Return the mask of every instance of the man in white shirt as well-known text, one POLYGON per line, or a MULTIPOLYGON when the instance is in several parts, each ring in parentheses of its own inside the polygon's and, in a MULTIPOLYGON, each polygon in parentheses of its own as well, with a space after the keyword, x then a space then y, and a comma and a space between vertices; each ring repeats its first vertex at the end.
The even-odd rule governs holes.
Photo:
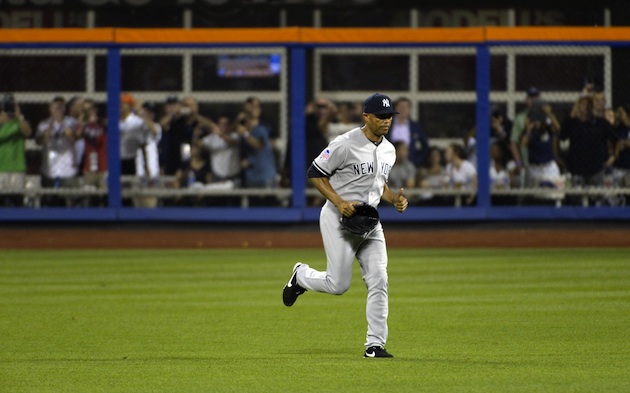
POLYGON ((143 103, 140 115, 143 121, 146 142, 143 148, 138 149, 136 159, 136 173, 139 178, 146 179, 149 184, 154 184, 159 182, 160 173, 158 144, 162 135, 162 129, 159 123, 155 121, 157 105, 151 101, 147 101, 143 103))
POLYGON ((211 164, 214 182, 229 181, 233 181, 237 187, 240 182, 240 148, 241 138, 237 132, 230 132, 229 127, 230 119, 225 116, 218 118, 217 127, 212 128, 212 133, 202 139, 202 144, 210 153, 211 164))
POLYGON ((134 111, 135 99, 129 94, 122 94, 120 102, 120 120, 119 124, 120 142, 121 175, 136 175, 136 157, 138 150, 142 148, 146 142, 144 127, 144 122, 134 111))

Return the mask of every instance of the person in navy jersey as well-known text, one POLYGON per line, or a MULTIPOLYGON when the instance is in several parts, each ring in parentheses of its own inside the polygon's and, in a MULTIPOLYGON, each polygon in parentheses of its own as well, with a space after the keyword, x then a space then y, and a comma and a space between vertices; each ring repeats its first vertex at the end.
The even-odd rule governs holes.
POLYGON ((539 187, 544 182, 559 178, 560 176, 560 171, 556 161, 556 156, 555 141, 560 130, 560 125, 549 104, 537 100, 532 105, 528 112, 525 124, 525 131, 521 142, 527 149, 529 159, 528 178, 528 183, 530 187, 539 187))

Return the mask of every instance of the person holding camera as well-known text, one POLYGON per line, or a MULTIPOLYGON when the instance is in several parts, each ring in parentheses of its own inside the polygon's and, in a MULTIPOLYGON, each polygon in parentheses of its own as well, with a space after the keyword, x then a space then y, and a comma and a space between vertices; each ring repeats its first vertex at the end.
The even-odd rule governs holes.
POLYGON ((556 139, 561 127, 550 105, 541 100, 536 100, 532 104, 528 112, 525 122, 525 129, 521 141, 522 146, 527 150, 529 165, 527 172, 527 182, 529 187, 540 187, 543 181, 549 181, 560 177, 560 170, 557 163, 556 139))
POLYGON ((269 129, 260 123, 247 112, 241 112, 237 117, 237 121, 236 130, 241 137, 243 158, 241 164, 244 174, 244 186, 250 188, 274 188, 276 184, 277 169, 269 134, 269 129))
MULTIPOLYGON (((41 184, 43 188, 78 187, 78 180, 76 176, 78 172, 77 163, 75 156, 75 142, 80 136, 79 124, 75 118, 66 115, 66 101, 62 96, 56 96, 49 105, 50 117, 39 123, 36 136, 36 141, 42 148, 41 184)), ((70 206, 70 200, 64 201, 54 197, 45 198, 43 204, 51 206, 70 206)))
MULTIPOLYGON (((30 125, 21 113, 20 108, 12 94, 5 94, 2 99, 2 107, 0 113, 0 190, 20 193, 24 190, 26 168, 25 147, 25 139, 31 136, 32 130, 30 125)), ((2 205, 7 206, 22 206, 23 197, 8 196, 2 200, 2 205)))
POLYGON ((230 127, 231 119, 227 116, 223 115, 218 118, 217 123, 217 127, 213 128, 210 134, 206 136, 201 140, 201 144, 210 154, 212 173, 212 181, 217 183, 232 184, 236 187, 240 186, 241 174, 240 158, 241 138, 238 132, 230 127))

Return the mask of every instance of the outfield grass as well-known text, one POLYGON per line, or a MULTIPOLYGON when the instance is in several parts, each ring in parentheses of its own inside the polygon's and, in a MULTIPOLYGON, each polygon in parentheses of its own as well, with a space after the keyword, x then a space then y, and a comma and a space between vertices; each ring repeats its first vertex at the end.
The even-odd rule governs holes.
POLYGON ((390 250, 390 339, 387 347, 395 359, 363 359, 365 290, 356 267, 351 289, 342 297, 306 292, 291 309, 282 306, 281 291, 297 259, 323 269, 323 250, 65 251, 1 251, 0 256, 0 391, 5 392, 378 392, 630 392, 630 249, 556 250, 390 250))

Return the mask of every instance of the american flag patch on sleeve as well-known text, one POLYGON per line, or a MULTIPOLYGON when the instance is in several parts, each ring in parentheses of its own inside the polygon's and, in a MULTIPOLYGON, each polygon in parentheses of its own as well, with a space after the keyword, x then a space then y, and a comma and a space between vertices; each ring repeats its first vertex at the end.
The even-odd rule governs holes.
POLYGON ((324 161, 329 159, 331 154, 330 149, 326 148, 328 149, 323 150, 320 155, 319 158, 324 161))

